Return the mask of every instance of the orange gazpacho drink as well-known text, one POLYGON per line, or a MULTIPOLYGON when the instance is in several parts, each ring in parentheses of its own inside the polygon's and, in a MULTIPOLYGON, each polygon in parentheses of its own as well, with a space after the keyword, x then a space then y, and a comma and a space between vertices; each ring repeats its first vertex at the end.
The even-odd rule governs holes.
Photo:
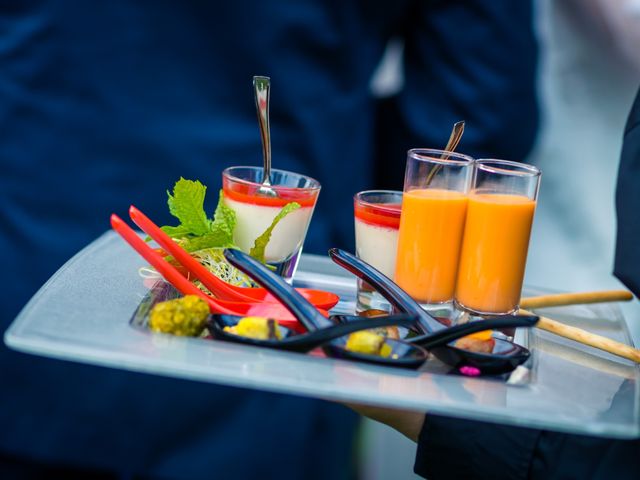
POLYGON ((418 302, 431 304, 448 302, 453 299, 461 245, 467 208, 467 194, 459 191, 433 188, 406 190, 403 199, 399 234, 395 282, 418 302))
POLYGON ((459 267, 455 299, 458 306, 475 314, 508 314, 517 310, 522 288, 531 229, 535 210, 541 172, 534 166, 511 161, 487 159, 477 160, 475 165, 474 186, 469 196, 466 222, 459 267))
POLYGON ((463 308, 480 313, 507 313, 516 309, 520 300, 531 228, 536 205, 536 201, 520 195, 504 194, 477 194, 472 193, 469 197, 466 224, 458 274, 456 293, 456 300, 463 308))

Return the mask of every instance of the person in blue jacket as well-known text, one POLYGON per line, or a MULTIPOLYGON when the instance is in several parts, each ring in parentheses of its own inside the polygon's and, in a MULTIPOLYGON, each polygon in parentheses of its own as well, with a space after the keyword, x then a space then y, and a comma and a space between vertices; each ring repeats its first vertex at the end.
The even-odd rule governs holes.
MULTIPOLYGON (((400 0, 395 2, 294 0, 215 2, 81 2, 52 0, 0 3, 0 253, 4 277, 1 325, 4 330, 32 294, 73 254, 108 229, 109 214, 135 204, 161 225, 169 222, 165 193, 180 176, 200 180, 216 192, 223 167, 241 164, 261 165, 261 149, 251 87, 252 75, 269 75, 272 80, 271 114, 274 167, 303 173, 318 179, 324 185, 304 249, 319 253, 332 246, 353 247, 351 197, 356 191, 373 187, 376 163, 388 179, 402 171, 407 147, 444 145, 454 121, 467 120, 463 149, 470 154, 522 159, 532 144, 537 122, 534 81, 536 50, 530 2, 463 0, 400 0), (388 40, 395 35, 404 41, 403 90, 380 107, 371 95, 369 83, 388 40)), ((354 429, 358 418, 345 408, 318 401, 175 380, 62 362, 15 353, 1 346, 0 359, 0 478, 345 478, 353 475, 354 429)))

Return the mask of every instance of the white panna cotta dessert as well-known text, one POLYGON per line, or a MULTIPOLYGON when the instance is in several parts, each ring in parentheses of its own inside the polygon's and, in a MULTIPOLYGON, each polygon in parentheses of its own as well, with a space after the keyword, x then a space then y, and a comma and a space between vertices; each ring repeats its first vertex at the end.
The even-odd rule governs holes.
POLYGON ((234 243, 246 253, 250 253, 257 239, 271 227, 275 219, 279 218, 271 233, 264 252, 264 261, 273 268, 274 272, 288 282, 292 282, 301 254, 302 248, 321 187, 318 181, 309 177, 285 170, 271 169, 270 176, 270 192, 262 193, 261 189, 264 176, 262 167, 237 166, 225 169, 222 174, 224 203, 236 213, 236 225, 234 231, 234 243), (279 217, 284 208, 293 201, 300 206, 279 217))
MULTIPOLYGON (((278 263, 287 260, 301 248, 314 210, 314 206, 303 206, 291 212, 278 222, 273 231, 265 251, 265 260, 270 263, 278 263)), ((237 223, 234 232, 234 243, 242 250, 248 253, 253 246, 255 239, 261 235, 272 223, 275 218, 287 202, 280 206, 273 206, 247 203, 228 198, 232 195, 225 195, 225 204, 235 211, 237 223)))
POLYGON ((391 191, 369 191, 362 192, 356 196, 354 205, 355 221, 356 255, 388 277, 392 279, 394 275, 400 218, 402 193, 391 191))
POLYGON ((360 220, 356 217, 355 224, 356 250, 356 255, 364 261, 372 266, 388 277, 392 279, 394 274, 396 261, 396 253, 398 237, 398 229, 390 227, 374 225, 360 220))
MULTIPOLYGON (((389 278, 393 280, 396 264, 396 258, 401 210, 402 192, 394 191, 377 191, 373 190, 361 192, 354 197, 356 254, 357 256, 389 278)), ((391 311, 391 307, 385 299, 363 280, 358 279, 357 286, 357 298, 356 309, 360 312, 373 309, 391 311)))

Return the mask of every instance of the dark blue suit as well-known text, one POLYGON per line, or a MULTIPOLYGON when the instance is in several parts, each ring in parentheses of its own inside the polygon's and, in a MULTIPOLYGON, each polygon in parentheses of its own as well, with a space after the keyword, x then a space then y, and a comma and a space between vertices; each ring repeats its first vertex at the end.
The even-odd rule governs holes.
MULTIPOLYGON (((351 196, 358 190, 373 187, 373 163, 376 156, 387 176, 402 171, 407 147, 444 145, 453 122, 465 118, 469 125, 461 148, 469 153, 520 158, 530 146, 537 121, 534 94, 535 49, 529 2, 496 1, 400 1, 394 2, 298 0, 214 2, 61 2, 7 2, 0 11, 0 248, 3 271, 12 278, 3 285, 2 327, 6 327, 29 297, 71 255, 107 229, 110 212, 123 213, 133 202, 159 223, 170 222, 164 193, 179 176, 201 179, 216 193, 223 166, 261 163, 261 151, 250 78, 260 73, 272 76, 272 132, 274 166, 317 177, 324 186, 304 249, 321 253, 331 246, 352 247, 351 196), (406 39, 405 90, 379 110, 369 91, 369 81, 389 37, 395 34, 406 39), (503 131, 517 119, 521 127, 506 137, 503 131)), ((321 402, 178 381, 78 365, 18 354, 0 347, 0 460, 11 457, 121 472, 141 472, 159 476, 261 478, 337 478, 349 476, 355 417, 343 408, 321 402)))

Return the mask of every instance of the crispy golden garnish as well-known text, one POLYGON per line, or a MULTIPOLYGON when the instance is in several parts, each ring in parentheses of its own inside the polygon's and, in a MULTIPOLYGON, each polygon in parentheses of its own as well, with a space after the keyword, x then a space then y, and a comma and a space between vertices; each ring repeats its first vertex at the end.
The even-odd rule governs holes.
POLYGON ((461 338, 455 342, 455 346, 459 348, 479 353, 492 353, 495 342, 492 336, 492 330, 487 330, 474 333, 461 338))
POLYGON ((391 354, 391 348, 385 343, 385 337, 367 330, 366 330, 353 333, 349 335, 345 348, 350 351, 358 353, 373 355, 378 355, 386 357, 391 354))
POLYGON ((204 329, 206 320, 210 312, 208 304, 204 300, 197 296, 193 295, 188 295, 181 298, 171 300, 158 303, 152 309, 150 314, 149 323, 150 329, 157 332, 168 333, 180 336, 199 336, 204 329))
POLYGON ((253 317, 244 317, 234 326, 229 327, 224 327, 224 331, 245 337, 261 340, 278 340, 282 338, 282 336, 275 320, 262 317, 251 316, 253 317))

